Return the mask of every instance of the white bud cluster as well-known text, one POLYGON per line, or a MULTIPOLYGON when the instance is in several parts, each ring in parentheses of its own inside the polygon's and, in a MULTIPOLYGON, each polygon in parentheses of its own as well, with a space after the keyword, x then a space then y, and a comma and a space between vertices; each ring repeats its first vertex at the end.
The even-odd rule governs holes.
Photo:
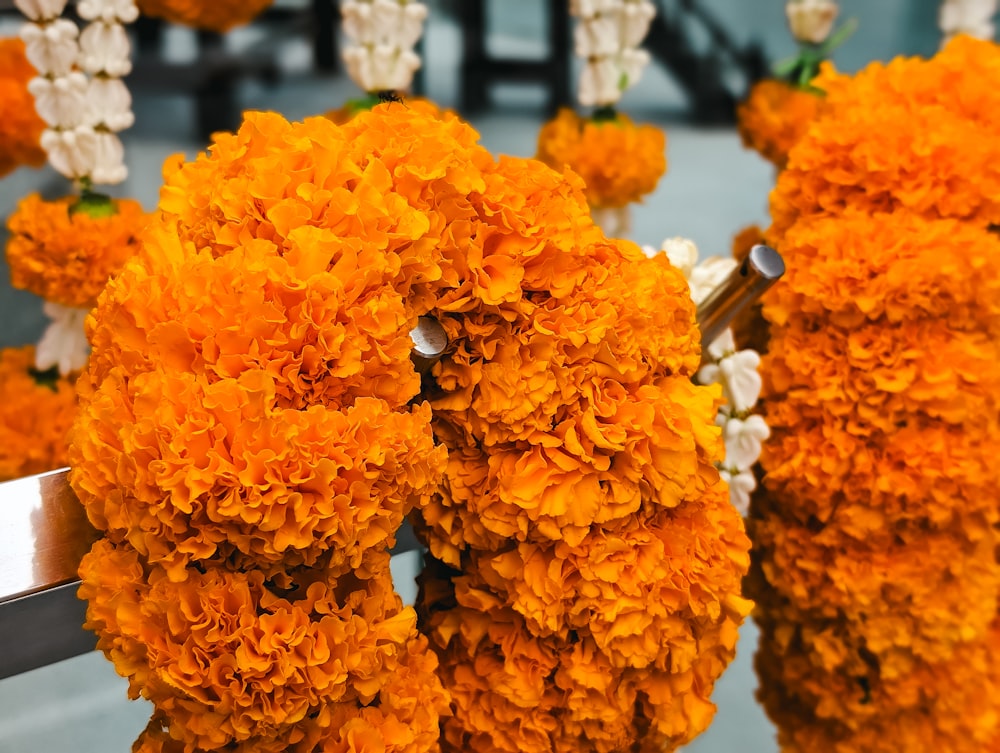
POLYGON ((76 12, 89 23, 81 34, 73 21, 61 18, 67 0, 14 0, 28 19, 21 31, 28 58, 40 74, 29 84, 39 115, 48 125, 40 140, 54 169, 72 180, 87 178, 95 184, 112 184, 124 181, 127 175, 122 144, 117 134, 134 123, 129 92, 121 78, 131 71, 130 44, 123 25, 139 17, 135 0, 79 0, 76 12))
POLYGON ((51 321, 36 349, 35 367, 42 372, 56 366, 63 377, 74 371, 79 371, 86 365, 90 351, 84 325, 89 309, 68 307, 51 302, 45 302, 42 310, 51 321))
POLYGON ((352 42, 344 48, 343 55, 349 74, 356 84, 366 92, 403 91, 410 87, 414 73, 422 63, 414 48, 422 35, 428 11, 426 4, 409 0, 345 0, 341 5, 344 32, 352 42))
POLYGON ((991 40, 995 37, 995 25, 993 19, 997 11, 997 0, 943 0, 939 10, 938 20, 945 41, 958 34, 965 34, 982 39, 991 40))
MULTIPOLYGON (((720 475, 728 482, 731 502, 742 514, 747 515, 751 493, 757 487, 753 469, 760 455, 763 442, 770 437, 770 430, 762 416, 753 413, 760 395, 762 381, 759 373, 760 355, 754 350, 736 350, 731 330, 726 330, 716 341, 703 346, 706 352, 705 363, 697 375, 697 381, 702 384, 720 383, 727 403, 720 408, 716 423, 722 428, 725 447, 725 458, 719 466, 720 475)), ((697 304, 706 299, 726 278, 737 265, 736 260, 719 257, 710 257, 699 264, 697 247, 692 241, 682 238, 672 238, 664 241, 659 252, 648 246, 643 249, 650 256, 663 252, 688 280, 693 301, 697 304)))
POLYGON ((836 0, 788 0, 785 7, 787 20, 793 37, 799 42, 818 45, 826 41, 830 34, 839 12, 839 7, 836 0))
POLYGON ((569 13, 578 19, 574 33, 575 54, 585 61, 578 88, 578 99, 583 106, 610 107, 618 102, 625 90, 638 82, 644 69, 650 62, 649 53, 639 48, 657 11, 651 0, 571 0, 569 13))

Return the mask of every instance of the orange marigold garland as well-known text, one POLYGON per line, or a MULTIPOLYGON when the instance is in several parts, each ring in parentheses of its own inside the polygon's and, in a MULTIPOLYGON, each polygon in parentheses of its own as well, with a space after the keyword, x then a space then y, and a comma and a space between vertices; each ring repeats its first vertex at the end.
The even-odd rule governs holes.
POLYGON ((160 18, 173 23, 216 32, 226 32, 233 28, 250 22, 273 4, 274 0, 136 0, 143 15, 160 18))
POLYGON ((0 482, 56 469, 67 465, 67 437, 73 418, 76 402, 74 386, 75 376, 61 376, 57 373, 39 373, 33 368, 35 357, 33 346, 0 350, 0 392, 4 397, 0 404, 0 482))
POLYGON ((788 262, 789 274, 764 302, 772 337, 764 365, 768 423, 775 434, 762 456, 766 492, 755 501, 749 526, 757 554, 750 592, 759 600, 761 699, 778 726, 783 751, 873 751, 992 750, 997 743, 996 619, 1000 586, 996 450, 1000 437, 1000 242, 987 226, 993 222, 990 164, 981 164, 974 182, 965 172, 995 141, 996 127, 981 101, 995 96, 981 86, 980 72, 1000 64, 1000 52, 991 44, 958 38, 931 61, 905 60, 870 67, 854 77, 823 73, 829 105, 795 149, 772 197, 772 239, 788 262), (947 151, 948 162, 930 162, 947 151))
POLYGON ((585 118, 568 108, 562 108, 554 119, 545 124, 539 134, 537 158, 556 169, 570 168, 584 179, 588 204, 597 209, 617 209, 639 201, 655 189, 667 166, 665 153, 666 137, 662 129, 651 125, 636 125, 621 112, 608 119, 585 118))
POLYGON ((72 483, 94 522, 108 532, 83 563, 83 590, 101 646, 157 711, 135 750, 167 753, 226 747, 235 751, 435 750, 437 720, 451 694, 454 717, 444 722, 444 748, 483 750, 672 748, 703 730, 712 715, 711 686, 730 659, 748 603, 738 596, 749 544, 713 463, 722 447, 714 420, 720 393, 691 384, 700 349, 684 278, 665 261, 647 261, 631 243, 607 241, 593 224, 580 184, 528 159, 493 160, 458 119, 389 104, 359 115, 340 128, 322 117, 291 125, 276 115, 251 114, 237 135, 219 135, 211 157, 168 164, 159 217, 140 254, 105 291, 89 328, 95 351, 81 385, 83 408, 74 430, 72 483), (425 630, 442 663, 445 691, 430 673, 437 664, 386 581, 384 550, 411 506, 436 558, 422 595, 425 630), (433 315, 449 333, 451 351, 422 382, 409 361, 411 328, 425 314, 433 315), (523 748, 520 731, 535 725, 549 731, 523 748), (535 658, 563 667, 554 680, 535 658))
POLYGON ((0 39, 0 178, 22 165, 40 167, 45 163, 46 155, 40 144, 42 132, 45 128, 45 123, 35 111, 34 98, 28 88, 29 82, 37 73, 27 58, 24 41, 15 38, 0 39))
POLYGON ((31 292, 50 302, 69 307, 91 308, 109 279, 137 250, 141 231, 148 219, 139 203, 129 199, 116 199, 108 209, 92 216, 75 196, 49 201, 34 193, 21 201, 8 219, 9 238, 6 253, 13 287, 31 292))
POLYGON ((823 104, 823 93, 813 88, 805 88, 777 79, 766 79, 754 84, 746 100, 737 107, 737 128, 744 146, 755 151, 780 169, 785 168, 790 150, 804 135, 810 124, 816 117, 823 104))

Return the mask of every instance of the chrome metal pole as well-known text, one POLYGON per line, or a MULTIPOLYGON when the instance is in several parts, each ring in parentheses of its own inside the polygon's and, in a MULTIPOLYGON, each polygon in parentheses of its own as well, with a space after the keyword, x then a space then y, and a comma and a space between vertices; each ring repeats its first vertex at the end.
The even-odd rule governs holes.
POLYGON ((785 273, 785 264, 780 254, 769 246, 755 245, 740 265, 736 267, 724 283, 714 290, 697 308, 697 322, 702 335, 703 348, 707 348, 731 323, 735 317, 759 299, 785 273))

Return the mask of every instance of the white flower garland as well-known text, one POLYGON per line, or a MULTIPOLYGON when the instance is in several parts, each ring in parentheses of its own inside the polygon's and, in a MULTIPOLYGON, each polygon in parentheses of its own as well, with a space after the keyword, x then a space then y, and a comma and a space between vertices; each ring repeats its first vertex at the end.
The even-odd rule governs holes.
MULTIPOLYGON (((29 83, 38 114, 48 125, 40 140, 51 165, 64 176, 87 187, 94 184, 108 185, 123 182, 127 176, 123 147, 118 133, 134 124, 131 95, 121 79, 131 71, 130 44, 123 25, 136 20, 140 12, 134 0, 79 0, 76 7, 79 16, 89 22, 81 34, 75 23, 61 17, 68 0, 14 0, 27 19, 19 34, 26 44, 26 56, 40 74, 29 83)), ((43 371, 57 365, 63 375, 84 367, 89 351, 83 324, 88 311, 45 302, 44 311, 51 321, 36 349, 36 368, 43 371)))
POLYGON ((939 10, 938 21, 945 41, 958 34, 966 34, 982 39, 990 40, 994 38, 996 29, 993 19, 997 11, 997 0, 943 0, 939 10))
MULTIPOLYGON (((720 474, 729 485, 731 503, 745 516, 748 512, 751 492, 757 487, 753 469, 760 455, 763 443, 770 435, 770 430, 762 416, 753 412, 759 398, 762 382, 759 373, 760 355, 754 350, 736 350, 731 330, 727 331, 712 343, 703 345, 706 355, 705 364, 697 374, 697 381, 702 384, 719 383, 722 387, 726 402, 720 409, 716 422, 722 428, 725 447, 725 458, 719 465, 720 474)), ((692 241, 681 238, 672 238, 664 241, 659 252, 647 245, 643 250, 650 256, 663 252, 688 280, 692 298, 697 305, 723 282, 737 265, 736 260, 719 257, 709 257, 699 264, 697 247, 692 241)))
POLYGON ((585 61, 578 88, 578 100, 582 106, 610 107, 619 101, 624 91, 638 82, 644 69, 650 63, 650 55, 639 48, 657 11, 651 0, 570 0, 570 14, 578 19, 574 33, 575 55, 585 61))
POLYGON ((360 88, 369 93, 388 91, 402 92, 410 87, 414 73, 422 63, 414 48, 422 35, 429 8, 422 3, 411 0, 346 0, 340 4, 344 31, 352 43, 345 47, 343 55, 350 76, 360 88))
POLYGON ((61 18, 67 0, 14 0, 28 19, 21 30, 28 58, 40 74, 30 82, 29 89, 35 97, 37 111, 48 126, 41 137, 41 144, 54 168, 69 179, 100 184, 121 183, 127 176, 123 149, 117 133, 132 125, 131 98, 121 78, 131 71, 130 46, 123 25, 137 19, 138 9, 134 0, 79 0, 77 12, 90 22, 81 34, 73 21, 61 18))

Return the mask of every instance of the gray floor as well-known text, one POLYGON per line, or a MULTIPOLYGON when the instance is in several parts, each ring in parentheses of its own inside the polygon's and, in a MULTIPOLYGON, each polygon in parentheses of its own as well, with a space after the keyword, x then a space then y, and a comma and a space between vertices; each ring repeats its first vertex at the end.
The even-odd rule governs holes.
MULTIPOLYGON (((659 121, 668 131, 669 171, 656 193, 635 210, 633 240, 656 245, 667 236, 682 235, 696 240, 704 255, 728 252, 731 235, 749 222, 766 223, 767 194, 774 178, 770 168, 755 155, 743 150, 733 129, 698 129, 682 123, 683 98, 664 73, 651 69, 638 89, 630 92, 622 106, 638 118, 659 121)), ((101 656, 94 653, 0 682, 0 753, 125 753, 149 716, 146 706, 126 701, 125 684, 101 656)), ((119 193, 138 197, 148 208, 156 205, 162 159, 181 150, 192 156, 201 146, 184 124, 190 122, 191 103, 177 97, 138 98, 138 125, 126 136, 131 177, 119 193)), ((736 661, 717 687, 718 716, 710 730, 686 750, 690 753, 724 752, 774 753, 774 732, 752 697, 756 683, 751 664, 757 631, 746 625, 736 661)), ((886 58, 898 52, 931 52, 937 44, 934 0, 883 0, 879 4, 844 0, 845 15, 860 15, 863 30, 843 49, 842 68, 853 69, 873 58, 886 58)), ((274 109, 296 119, 337 105, 355 91, 345 79, 317 77, 306 72, 307 51, 301 44, 287 44, 282 56, 289 73, 277 88, 247 85, 241 95, 245 108, 274 109)), ((495 153, 531 156, 539 123, 539 92, 506 88, 498 93, 498 107, 488 115, 473 119, 485 145, 495 153)), ((778 0, 709 1, 746 38, 764 39, 775 56, 790 53, 778 0)), ((44 327, 39 300, 9 288, 7 269, 0 260, 0 347, 36 341, 44 327)), ((428 31, 428 94, 444 105, 454 104, 456 85, 457 32, 450 24, 436 19, 428 31)), ((498 0, 491 5, 499 27, 507 34, 494 41, 508 50, 530 52, 534 45, 533 0, 498 0)), ((19 197, 34 189, 57 195, 63 184, 56 174, 22 170, 0 183, 0 217, 6 217, 19 197)), ((401 591, 412 587, 413 563, 401 562, 398 581, 401 591)), ((186 36, 179 32, 171 44, 177 55, 185 55, 186 36)))

